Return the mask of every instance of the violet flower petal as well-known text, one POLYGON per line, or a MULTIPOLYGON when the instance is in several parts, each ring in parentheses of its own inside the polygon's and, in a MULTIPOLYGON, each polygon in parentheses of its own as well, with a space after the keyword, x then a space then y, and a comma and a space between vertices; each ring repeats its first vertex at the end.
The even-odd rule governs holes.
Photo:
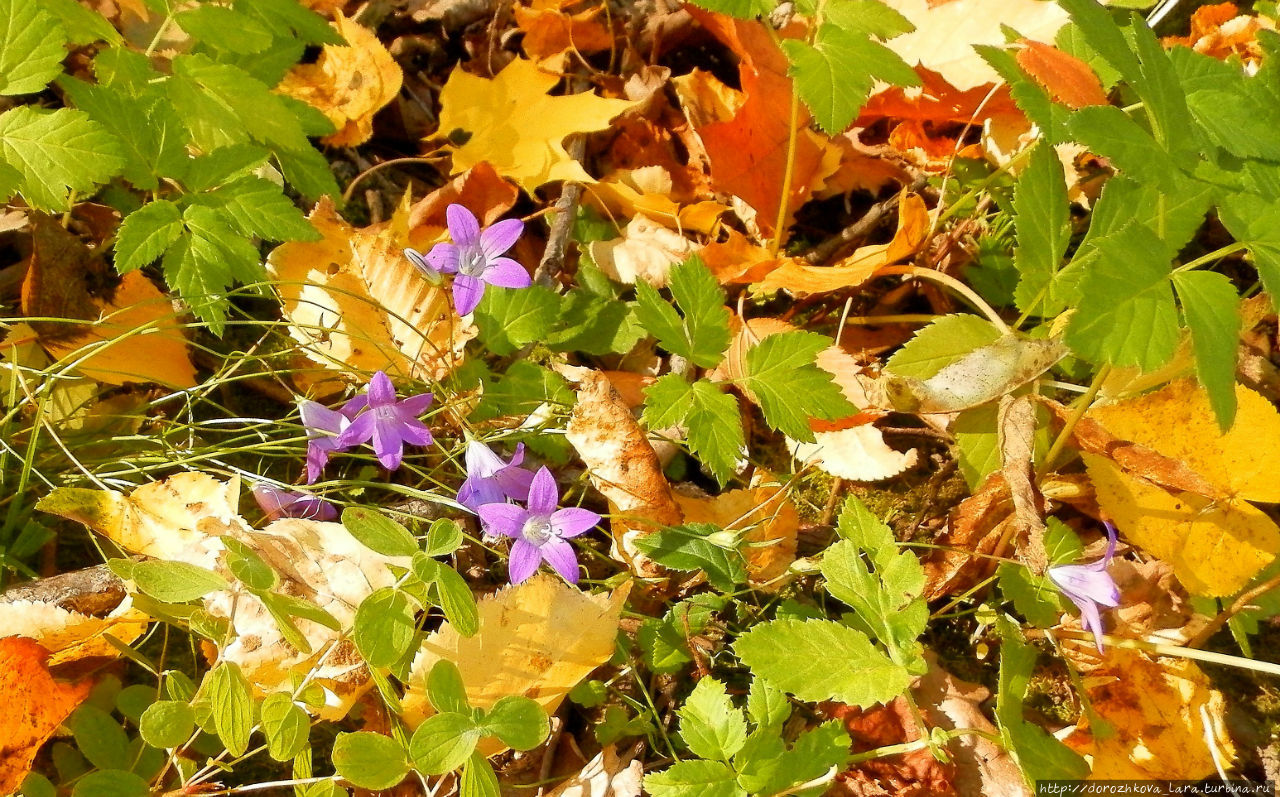
POLYGON ((453 294, 456 312, 460 315, 468 315, 477 307, 484 293, 485 283, 479 279, 464 274, 460 274, 455 277, 453 285, 453 294))
POLYGON ((405 398, 399 401, 397 407, 402 414, 409 418, 416 419, 425 413, 430 406, 433 400, 433 393, 424 393, 405 398))
POLYGON ((494 475, 492 479, 499 487, 506 497, 521 501, 527 501, 529 492, 534 474, 528 470, 511 465, 504 468, 494 475))
POLYGON ((522 265, 511 258, 500 257, 490 261, 482 277, 484 281, 494 286, 510 288, 522 288, 529 287, 532 283, 531 277, 522 265))
POLYGON ((577 559, 573 547, 568 543, 559 539, 549 539, 539 549, 542 559, 548 563, 555 571, 571 584, 576 584, 579 576, 577 559))
POLYGON ((461 247, 477 247, 480 242, 480 226, 477 217, 463 206, 458 204, 450 204, 446 209, 446 220, 450 236, 455 244, 461 247))
POLYGON ((477 511, 482 523, 488 531, 496 536, 500 535, 513 538, 520 538, 521 532, 529 514, 525 509, 514 504, 502 503, 490 503, 479 506, 477 511))
POLYGON ((528 510, 531 515, 546 517, 555 511, 559 498, 558 490, 553 475, 545 466, 538 470, 532 479, 528 497, 528 510))
POLYGON ((403 439, 401 433, 401 426, 394 417, 385 417, 375 413, 372 437, 372 445, 376 456, 383 466, 389 470, 396 470, 401 463, 403 455, 403 439))
POLYGON ((316 496, 300 492, 280 489, 261 482, 253 487, 252 492, 257 503, 267 517, 272 520, 286 517, 330 521, 335 520, 338 516, 336 506, 316 496))
POLYGON ((450 243, 438 243, 425 255, 425 260, 429 267, 440 273, 457 274, 461 257, 461 251, 457 245, 450 243))
POLYGON ((523 233, 524 223, 518 219, 506 219, 497 222, 485 229, 479 236, 479 246, 487 261, 491 262, 511 248, 523 233))
POLYGON ((368 406, 371 410, 396 404, 396 398, 394 386, 386 373, 380 370, 374 373, 370 380, 366 392, 368 399, 368 406))
POLYGON ((512 546, 508 564, 509 576, 512 584, 518 584, 528 579, 537 569, 543 558, 543 551, 532 544, 522 539, 517 539, 512 546))
POLYGON ((570 538, 578 536, 592 529, 600 522, 601 518, 596 512, 574 507, 567 507, 554 512, 549 518, 554 531, 560 538, 570 538))

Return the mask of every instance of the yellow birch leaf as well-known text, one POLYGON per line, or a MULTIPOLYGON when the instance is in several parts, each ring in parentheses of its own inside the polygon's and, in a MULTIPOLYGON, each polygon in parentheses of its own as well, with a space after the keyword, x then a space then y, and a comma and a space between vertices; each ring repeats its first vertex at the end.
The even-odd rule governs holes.
POLYGON ((515 59, 491 81, 455 68, 441 92, 440 134, 451 136, 458 130, 471 136, 453 152, 453 172, 462 172, 485 160, 501 174, 510 178, 530 193, 543 183, 560 180, 592 183, 593 179, 566 151, 562 141, 569 135, 608 128, 610 120, 635 104, 629 101, 601 98, 590 92, 564 96, 548 96, 546 92, 559 82, 560 76, 541 72, 531 60, 515 59))
POLYGON ((1194 379, 1181 379, 1152 393, 1111 405, 1094 408, 1088 414, 1115 437, 1140 444, 1172 459, 1179 460, 1226 493, 1246 500, 1273 503, 1280 502, 1280 481, 1275 475, 1280 469, 1280 415, 1269 401, 1244 385, 1235 385, 1238 409, 1234 425, 1224 434, 1220 431, 1206 393, 1194 379))
POLYGON ((373 32, 343 16, 339 13, 334 25, 349 45, 325 45, 316 63, 295 66, 276 87, 277 92, 309 104, 321 111, 337 128, 336 132, 322 139, 323 143, 333 146, 354 146, 367 142, 372 135, 372 120, 376 112, 394 100, 400 91, 403 77, 401 69, 373 32))
MULTIPOLYGON (((574 686, 612 656, 621 612, 630 591, 629 582, 608 594, 587 594, 547 574, 539 574, 519 585, 507 587, 478 601, 479 631, 471 637, 463 637, 448 623, 428 636, 414 661, 403 703, 403 720, 413 728, 435 712, 425 694, 426 677, 437 662, 445 659, 458 666, 470 706, 488 709, 504 695, 522 695, 536 701, 552 715, 574 686)), ((481 744, 480 749, 490 756, 504 748, 494 739, 481 744)))
POLYGON ((1234 498, 1216 501, 1188 492, 1171 493, 1126 472, 1109 459, 1087 453, 1082 455, 1095 488, 1098 504, 1129 541, 1168 563, 1181 583, 1194 595, 1225 596, 1237 593, 1280 552, 1280 528, 1264 513, 1246 502, 1234 498))
POLYGON ((87 658, 114 658, 119 656, 119 649, 106 640, 105 634, 109 634, 121 643, 128 644, 137 639, 149 626, 150 618, 139 610, 132 608, 131 598, 126 598, 106 616, 101 617, 70 610, 53 603, 33 600, 19 600, 0 603, 0 638, 19 636, 34 640, 51 653, 47 664, 54 666, 87 658))

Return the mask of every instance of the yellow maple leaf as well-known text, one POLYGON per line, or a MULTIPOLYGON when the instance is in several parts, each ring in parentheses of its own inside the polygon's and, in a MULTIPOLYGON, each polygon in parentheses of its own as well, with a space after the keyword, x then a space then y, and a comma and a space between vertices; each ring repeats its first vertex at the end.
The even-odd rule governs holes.
POLYGON ((1214 500, 1188 492, 1171 493, 1123 470, 1110 459, 1092 454, 1082 454, 1095 489, 1099 505, 1130 541, 1169 564, 1181 583, 1193 594, 1213 596, 1233 595, 1240 590, 1280 552, 1280 528, 1262 511, 1239 499, 1214 500))
POLYGON ((275 91, 307 103, 321 111, 337 128, 336 132, 322 139, 323 143, 334 146, 354 146, 367 142, 372 135, 372 119, 376 112, 395 99, 401 88, 403 77, 401 69, 372 31, 346 18, 339 13, 335 26, 349 45, 325 45, 317 62, 296 66, 282 79, 275 91))
POLYGON ((530 192, 545 183, 558 180, 593 182, 593 178, 566 152, 562 141, 569 135, 608 128, 610 120, 635 104, 629 101, 601 98, 592 93, 548 97, 547 93, 561 78, 540 71, 534 62, 517 58, 490 81, 455 68, 440 94, 441 109, 439 131, 444 136, 459 130, 471 136, 453 151, 453 171, 458 173, 485 161, 530 192))

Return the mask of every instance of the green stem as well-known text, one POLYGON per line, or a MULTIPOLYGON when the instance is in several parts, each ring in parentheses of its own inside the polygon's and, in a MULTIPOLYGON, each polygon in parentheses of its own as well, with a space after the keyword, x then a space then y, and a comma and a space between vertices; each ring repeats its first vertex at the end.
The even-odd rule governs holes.
POLYGON ((1223 258, 1234 253, 1249 248, 1247 243, 1236 242, 1206 254, 1174 269, 1173 274, 1177 274, 1186 271, 1191 270, 1223 258))
POLYGON ((1051 446, 1041 465, 1037 470, 1037 475, 1043 475, 1051 470, 1052 465, 1060 454, 1075 427, 1087 412, 1100 390, 1111 369, 1111 365, 1105 365, 1097 373, 1087 392, 1079 398, 1073 412, 1051 446))

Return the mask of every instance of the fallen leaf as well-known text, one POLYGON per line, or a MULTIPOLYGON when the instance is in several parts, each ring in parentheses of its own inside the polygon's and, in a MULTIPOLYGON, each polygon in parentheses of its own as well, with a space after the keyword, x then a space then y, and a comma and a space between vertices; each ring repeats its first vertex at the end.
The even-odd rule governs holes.
POLYGON ((758 285, 764 290, 785 290, 798 296, 814 293, 822 293, 858 286, 875 276, 879 269, 905 259, 921 249, 927 241, 931 228, 931 218, 922 198, 914 193, 904 196, 898 207, 898 227, 890 243, 860 247, 851 254, 829 267, 812 266, 799 259, 789 258, 781 261, 780 265, 765 276, 758 285))
POLYGON ((8 637, 23 637, 38 642, 49 654, 48 665, 56 666, 89 658, 115 658, 120 655, 118 648, 105 638, 106 633, 126 645, 138 639, 149 626, 150 618, 132 607, 131 601, 126 598, 104 616, 96 616, 68 609, 54 603, 32 600, 7 600, 6 596, 0 595, 0 639, 8 637))
POLYGON ((1280 529, 1264 512, 1237 498, 1214 500, 1188 492, 1171 493, 1122 470, 1109 459, 1087 453, 1082 455, 1095 489, 1099 506, 1129 541, 1170 564, 1181 582, 1194 595, 1225 596, 1237 593, 1280 552, 1280 529))
POLYGON ((1119 648, 1109 648, 1102 665, 1083 678, 1092 710, 1111 725, 1111 731, 1090 732, 1087 711, 1064 742, 1081 754, 1093 756, 1089 780, 1197 780, 1215 775, 1221 769, 1230 769, 1235 750, 1225 727, 1225 702, 1221 693, 1211 688, 1210 680, 1193 661, 1177 658, 1152 659, 1142 653, 1119 648), (1222 757, 1216 764, 1207 738, 1222 757))
POLYGON ((0 344, 0 370, 14 390, 28 401, 42 405, 44 418, 60 429, 75 430, 82 429, 95 405, 95 401, 101 391, 97 381, 87 378, 60 377, 50 372, 53 361, 38 343, 39 335, 29 324, 19 322, 11 325, 6 336, 0 344))
POLYGON ((547 797, 640 797, 642 790, 643 767, 641 761, 630 756, 620 758, 613 745, 607 745, 577 773, 547 793, 547 797))
POLYGON ((813 466, 835 477, 852 481, 869 482, 884 480, 901 474, 918 464, 918 453, 914 448, 902 453, 888 445, 879 429, 869 423, 833 431, 815 431, 815 443, 803 443, 787 437, 786 444, 793 457, 805 464, 813 466))
POLYGON ((1234 55, 1251 65, 1259 64, 1265 53, 1258 39, 1258 30, 1275 31, 1275 21, 1262 15, 1239 15, 1236 4, 1228 2, 1200 6, 1191 15, 1189 36, 1183 37, 1164 37, 1161 42, 1166 46, 1179 45, 1190 47, 1200 53, 1224 60, 1234 55))
POLYGON ((662 166, 651 165, 631 170, 619 170, 588 188, 587 196, 591 204, 600 208, 613 217, 645 216, 662 223, 665 227, 681 232, 689 231, 709 234, 716 228, 720 215, 729 210, 728 206, 709 200, 681 205, 672 199, 676 190, 670 172, 662 166))
POLYGON ((665 287, 670 267, 685 260, 693 252, 694 246, 690 240, 645 216, 637 215, 628 222, 622 237, 606 241, 596 241, 588 244, 588 250, 595 263, 610 277, 625 284, 633 284, 641 280, 655 287, 665 287))
POLYGON ((633 106, 632 102, 602 98, 590 92, 565 96, 547 96, 547 92, 559 82, 559 76, 540 71, 534 62, 516 58, 490 81, 456 68, 441 91, 440 133, 452 137, 457 130, 471 135, 465 143, 453 149, 453 170, 464 171, 484 161, 531 193, 543 183, 560 180, 588 183, 594 179, 566 151, 562 142, 569 135, 608 128, 610 120, 633 106))
POLYGON ((900 411, 918 413, 950 413, 979 406, 1009 393, 1039 377, 1067 355, 1068 351, 1059 339, 1030 339, 1008 332, 989 344, 979 347, 951 361, 925 380, 893 374, 888 367, 884 373, 887 392, 894 408, 900 411))
POLYGON ((516 4, 514 8, 516 24, 525 34, 521 45, 530 58, 552 68, 561 69, 565 58, 571 53, 585 54, 611 49, 614 45, 614 36, 607 26, 597 19, 604 9, 603 4, 572 14, 564 9, 576 4, 575 0, 532 0, 530 5, 516 4))
POLYGON ((974 585, 989 566, 990 560, 973 554, 991 555, 1000 543, 1003 526, 1011 515, 1012 505, 1010 496, 1002 475, 997 472, 990 475, 973 494, 950 511, 946 528, 935 541, 938 548, 923 561, 926 585, 923 595, 929 601, 965 590, 974 585))
POLYGON ((749 489, 728 491, 715 496, 695 496, 676 494, 675 499, 687 523, 708 523, 731 530, 750 529, 743 539, 747 544, 741 549, 746 557, 749 582, 768 590, 779 590, 784 584, 780 582, 770 583, 784 574, 796 557, 799 516, 786 488, 773 474, 761 467, 753 472, 749 489))
POLYGON ((6 707, 5 717, 0 726, 0 794, 15 794, 25 778, 40 748, 77 706, 87 698, 93 685, 92 678, 70 683, 55 680, 47 666, 48 651, 30 639, 14 636, 0 639, 0 699, 6 707))
MULTIPOLYGON (((506 587, 477 601, 480 628, 474 636, 462 637, 448 622, 427 637, 413 663, 403 704, 403 720, 412 728, 434 713, 425 691, 426 677, 437 661, 449 660, 459 668, 470 706, 487 709, 505 695, 521 695, 535 700, 551 715, 575 686, 612 656, 621 613, 630 589, 629 582, 608 594, 587 594, 548 574, 540 574, 519 585, 506 587)), ((486 740, 479 748, 489 756, 504 749, 496 740, 486 740)))
POLYGON ((1021 558, 1035 575, 1044 575, 1049 563, 1044 541, 1046 530, 1044 519, 1046 511, 1045 502, 1037 487, 1033 467, 1036 427, 1035 404, 1027 394, 1017 398, 1006 395, 1000 399, 998 411, 998 446, 1001 458, 1001 473, 1009 489, 1020 539, 1025 540, 1021 558))
POLYGON ((1274 475, 1280 471, 1280 414, 1270 402, 1243 385, 1235 385, 1238 410, 1234 425, 1224 434, 1219 428, 1205 392, 1194 379, 1180 379, 1154 392, 1118 403, 1092 408, 1087 415, 1116 437, 1139 444, 1171 459, 1181 461, 1224 494, 1251 501, 1280 503, 1280 482, 1274 475))
POLYGON ((461 204, 476 215, 482 226, 490 226, 514 206, 519 197, 519 191, 514 184, 506 180, 487 162, 480 162, 412 205, 408 214, 409 241, 411 245, 424 251, 447 234, 447 207, 452 204, 461 204))
MULTIPOLYGON (((839 774, 828 794, 852 797, 886 797, 901 795, 917 797, 957 797, 958 793, 953 782, 956 775, 956 763, 939 761, 926 746, 897 755, 875 758, 859 764, 839 774)), ((913 704, 899 696, 888 703, 865 709, 841 704, 834 707, 829 713, 842 722, 852 741, 852 753, 861 753, 881 747, 914 742, 922 737, 913 704)))
POLYGON ((1072 108, 1079 108, 1094 105, 1105 105, 1109 102, 1100 80, 1091 67, 1085 62, 1050 45, 1023 38, 1015 55, 1018 65, 1057 101, 1072 108))
POLYGON ((794 260, 797 268, 804 267, 804 263, 796 259, 771 254, 768 248, 752 243, 743 233, 728 227, 726 241, 705 244, 699 253, 705 264, 722 285, 758 283, 784 263, 794 260))
POLYGON ((345 17, 339 11, 334 26, 348 44, 344 45, 325 44, 315 63, 296 65, 280 82, 275 91, 318 108, 338 130, 320 140, 331 146, 357 146, 371 139, 373 116, 382 108, 394 100, 400 92, 403 76, 400 68, 373 31, 345 17))
POLYGON ((302 345, 303 352, 311 361, 353 379, 357 372, 384 371, 414 378, 440 380, 462 364, 464 345, 477 334, 477 329, 456 316, 446 287, 430 284, 402 253, 408 244, 407 209, 403 204, 388 225, 357 230, 341 219, 327 199, 321 199, 309 219, 325 238, 316 242, 289 242, 274 249, 267 259, 268 270, 278 285, 291 336, 302 345))

